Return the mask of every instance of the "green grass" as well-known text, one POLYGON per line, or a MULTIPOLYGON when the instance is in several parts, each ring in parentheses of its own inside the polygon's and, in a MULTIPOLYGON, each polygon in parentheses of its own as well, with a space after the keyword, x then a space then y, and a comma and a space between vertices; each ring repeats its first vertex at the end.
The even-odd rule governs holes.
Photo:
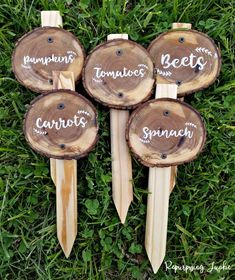
MULTIPOLYGON (((15 42, 25 33, 40 25, 40 10, 57 9, 63 14, 64 28, 74 33, 81 41, 88 53, 98 44, 104 41, 109 33, 127 32, 131 38, 146 47, 159 34, 170 29, 172 21, 192 22, 193 28, 206 33, 213 38, 221 50, 223 59, 221 72, 216 82, 207 89, 185 98, 187 102, 200 111, 205 121, 207 129, 207 140, 205 149, 197 160, 179 167, 176 187, 170 198, 167 250, 165 261, 170 261, 176 265, 202 265, 208 269, 213 262, 220 266, 225 260, 228 265, 233 265, 235 247, 232 238, 235 234, 234 223, 234 161, 235 78, 234 59, 234 21, 235 11, 230 0, 218 1, 211 0, 127 1, 93 1, 89 0, 75 1, 46 1, 2 0, 0 6, 0 181, 0 279, 18 280, 45 279, 92 279, 128 279, 185 279, 189 280, 200 279, 214 280, 221 279, 235 279, 234 270, 224 270, 220 272, 196 271, 190 272, 166 270, 164 263, 156 276, 153 274, 144 249, 144 241, 147 189, 147 169, 133 159, 134 197, 125 225, 121 225, 114 207, 111 196, 111 185, 109 127, 109 110, 97 104, 100 124, 100 141, 92 153, 86 158, 79 161, 78 186, 78 234, 70 259, 65 258, 56 238, 55 213, 55 188, 49 176, 49 160, 33 152, 27 145, 22 132, 22 123, 26 105, 37 95, 23 87, 16 81, 12 72, 11 57, 15 42)), ((86 96, 81 84, 76 89, 86 96)))

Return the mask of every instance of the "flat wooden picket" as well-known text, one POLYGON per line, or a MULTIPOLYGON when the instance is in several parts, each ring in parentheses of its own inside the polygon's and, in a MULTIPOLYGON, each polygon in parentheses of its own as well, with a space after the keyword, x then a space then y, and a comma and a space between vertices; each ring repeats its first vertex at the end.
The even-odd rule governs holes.
MULTIPOLYGON (((177 173, 177 166, 170 167, 160 168, 154 167, 149 169, 148 191, 149 191, 147 206, 146 230, 145 237, 145 246, 147 254, 152 266, 154 273, 156 273, 161 265, 164 259, 166 251, 167 231, 169 201, 170 194, 173 189, 175 185, 177 173)), ((177 85, 171 85, 157 84, 155 98, 161 98, 166 97, 176 99, 177 97, 177 85)), ((172 23, 172 29, 184 28, 189 29, 191 28, 191 24, 185 23, 172 23)))
MULTIPOLYGON (((50 167, 51 177, 56 187, 57 231, 57 236, 61 246, 64 252, 66 257, 68 258, 72 249, 77 233, 77 160, 66 160, 50 159, 50 167)), ((75 90, 74 76, 72 72, 53 72, 53 89, 68 89, 75 90)), ((62 27, 62 18, 59 11, 41 11, 41 23, 42 27, 45 26, 58 27, 62 27)))
MULTIPOLYGON (((110 109, 110 123, 111 145, 112 167, 112 195, 114 203, 121 221, 124 225, 129 207, 133 199, 132 174, 132 165, 131 158, 128 146, 125 139, 125 130, 126 126, 129 116, 129 110, 122 110, 110 109)), ((109 40, 116 39, 128 39, 128 34, 110 34, 107 39, 109 40)))
MULTIPOLYGON (((56 187, 56 206, 57 228, 57 235, 58 239, 66 257, 68 258, 71 252, 77 233, 77 160, 63 160, 55 159, 53 164, 54 170, 54 180, 56 187)), ((68 72, 55 71, 53 74, 53 85, 54 89, 66 89, 75 90, 74 76, 72 72, 68 72)))

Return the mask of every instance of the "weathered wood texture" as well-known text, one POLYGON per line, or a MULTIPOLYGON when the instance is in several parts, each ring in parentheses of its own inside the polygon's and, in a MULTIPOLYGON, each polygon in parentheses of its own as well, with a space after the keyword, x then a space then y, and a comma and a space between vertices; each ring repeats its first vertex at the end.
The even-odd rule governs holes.
POLYGON ((221 65, 221 55, 219 50, 212 39, 205 34, 194 30, 185 30, 172 30, 162 34, 153 41, 148 48, 148 50, 154 62, 157 73, 157 84, 169 84, 174 83, 178 85, 178 96, 183 96, 207 87, 214 82, 219 73, 221 65))
MULTIPOLYGON (((125 139, 125 130, 126 126, 129 116, 129 111, 125 110, 110 109, 110 129, 111 145, 112 167, 112 195, 114 203, 120 219, 124 225, 126 219, 129 207, 133 199, 132 173, 132 163, 130 154, 128 146, 125 139)), ((128 34, 111 34, 106 39, 110 40, 121 38, 128 40, 128 34)))
POLYGON ((96 47, 88 57, 85 64, 83 76, 83 83, 88 93, 99 102, 107 106, 118 109, 126 109, 134 107, 147 100, 150 96, 152 91, 152 87, 154 83, 153 72, 153 63, 147 51, 143 47, 132 41, 121 39, 117 39, 108 41, 96 47))
POLYGON ((50 158, 63 159, 77 159, 84 156, 93 148, 97 141, 97 133, 98 129, 97 120, 97 113, 95 108, 87 99, 73 91, 60 89, 52 92, 46 95, 42 95, 32 101, 25 116, 24 127, 24 131, 26 139, 31 147, 39 153, 50 158))
POLYGON ((156 166, 161 167, 165 167, 173 165, 178 165, 193 160, 202 149, 205 142, 206 131, 205 130, 204 124, 198 112, 190 106, 183 102, 167 98, 148 101, 137 109, 130 117, 128 135, 129 146, 138 159, 145 165, 151 167, 156 166))
POLYGON ((81 77, 85 56, 83 48, 79 41, 72 33, 57 27, 40 27, 26 34, 17 42, 12 58, 13 70, 18 81, 35 92, 46 93, 53 89, 52 71, 69 71, 74 73, 75 82, 81 77))

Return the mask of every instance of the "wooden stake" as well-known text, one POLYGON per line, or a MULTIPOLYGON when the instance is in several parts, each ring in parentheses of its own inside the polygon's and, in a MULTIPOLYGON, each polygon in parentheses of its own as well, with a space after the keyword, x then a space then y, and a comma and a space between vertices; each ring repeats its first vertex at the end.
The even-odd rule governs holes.
MULTIPOLYGON (((168 217, 169 199, 170 194, 173 189, 175 185, 176 178, 177 172, 177 166, 171 166, 173 167, 161 168, 149 168, 149 175, 148 187, 149 195, 148 193, 147 211, 146 226, 145 241, 145 245, 147 254, 152 266, 154 273, 156 273, 160 267, 164 259, 166 250, 167 230, 168 217)), ((177 85, 163 84, 157 84, 155 98, 161 98, 165 97, 177 99, 177 85)), ((185 28, 190 29, 192 24, 183 23, 172 23, 172 29, 185 28)))
MULTIPOLYGON (((176 182, 177 170, 177 166, 172 166, 171 169, 171 178, 170 191, 172 192, 175 186, 176 182)), ((175 22, 177 23, 172 23, 172 29, 177 29, 181 28, 186 29, 191 29, 192 25, 189 23, 179 23, 175 22)), ((184 101, 184 97, 180 97, 182 98, 178 98, 182 101, 184 101)))
POLYGON ((42 11, 41 14, 41 26, 43 27, 47 26, 54 27, 63 27, 62 18, 59 11, 42 11))
MULTIPOLYGON (((72 249, 77 233, 77 160, 59 160, 55 159, 57 160, 53 160, 54 173, 54 177, 56 188, 56 196, 57 230, 57 235, 58 239, 66 257, 68 258, 72 249)), ((53 71, 53 89, 66 89, 75 90, 74 76, 72 72, 63 71, 53 71)))
MULTIPOLYGON (((53 170, 55 177, 54 177, 56 188, 56 196, 57 230, 57 235, 58 239, 66 257, 68 258, 72 249, 77 233, 77 160, 59 160, 55 159, 53 164, 54 170, 53 170)), ((72 72, 63 71, 53 71, 53 89, 66 89, 75 90, 75 85, 74 76, 72 72)))
MULTIPOLYGON (((125 130, 126 126, 129 116, 129 111, 125 110, 120 110, 112 109, 110 110, 111 144, 112 166, 112 194, 114 203, 121 221, 124 225, 129 207, 133 199, 132 174, 132 167, 131 158, 128 146, 125 139, 125 130)), ((120 39, 128 39, 128 34, 109 34, 107 40, 122 38, 120 39)))
MULTIPOLYGON (((62 18, 59 11, 42 11, 41 14, 41 26, 43 27, 47 26, 54 27, 63 27, 62 18)), ((54 159, 50 159, 50 171, 51 177, 54 183, 55 185, 56 183, 55 179, 56 177, 56 160, 54 159)))
MULTIPOLYGON (((77 160, 62 160, 50 159, 51 176, 53 181, 56 186, 56 195, 57 229, 57 235, 58 239, 66 257, 68 258, 72 249, 77 233, 77 160)), ((75 90, 74 76, 72 72, 62 72, 55 71, 53 74, 53 89, 68 89, 75 90)), ((57 27, 62 26, 62 18, 60 15, 59 11, 41 11, 41 25, 46 26, 57 27)))
MULTIPOLYGON (((146 226, 145 241, 145 246, 147 254, 152 266, 154 273, 156 273, 161 265, 164 258, 166 249, 167 231, 168 212, 169 198, 171 188, 172 184, 172 167, 160 168, 154 167, 149 169, 148 193, 147 210, 146 226)), ((165 97, 177 99, 177 85, 173 85, 159 84, 156 88, 156 93, 155 98, 161 98, 165 97)))
POLYGON ((161 265, 164 258, 165 257, 167 234, 168 210, 170 190, 169 186, 171 178, 171 167, 164 168, 149 168, 149 176, 148 191, 149 191, 147 203, 147 214, 146 223, 145 242, 145 246, 147 254, 152 266, 154 273, 156 273, 161 265))

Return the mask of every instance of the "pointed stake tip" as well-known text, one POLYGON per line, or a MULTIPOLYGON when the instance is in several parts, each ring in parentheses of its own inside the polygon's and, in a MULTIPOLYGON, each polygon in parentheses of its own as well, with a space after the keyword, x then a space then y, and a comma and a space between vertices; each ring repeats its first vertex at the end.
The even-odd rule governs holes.
POLYGON ((120 220, 121 223, 124 224, 125 224, 126 219, 128 211, 128 209, 124 215, 122 214, 121 216, 118 211, 118 213, 120 220))
POLYGON ((125 209, 121 209, 123 208, 117 206, 114 200, 115 207, 117 211, 119 218, 122 224, 125 224, 126 218, 128 213, 129 207, 131 203, 131 200, 129 203, 128 207, 125 207, 125 209))
POLYGON ((125 220, 127 219, 120 218, 121 223, 124 225, 125 224, 125 220))
POLYGON ((62 249, 64 254, 66 258, 70 258, 69 257, 73 248, 73 247, 75 240, 76 236, 75 234, 74 238, 70 238, 74 240, 68 245, 65 245, 65 247, 59 238, 58 238, 60 246, 61 246, 61 250, 62 249))
POLYGON ((157 268, 154 269, 153 267, 153 271, 155 275, 157 273, 159 268, 155 269, 157 268))
POLYGON ((155 275, 157 273, 163 262, 164 258, 165 257, 161 258, 161 260, 160 262, 158 258, 157 262, 156 259, 152 259, 151 255, 151 251, 150 253, 146 248, 146 252, 152 268, 155 275))
POLYGON ((162 262, 156 264, 152 264, 151 262, 151 264, 154 274, 156 274, 161 266, 162 262))
POLYGON ((71 251, 69 252, 64 252, 66 258, 68 259, 70 255, 71 251))
POLYGON ((61 247, 66 258, 68 259, 71 253, 73 246, 70 247, 72 248, 65 250, 64 247, 60 244, 61 247))

